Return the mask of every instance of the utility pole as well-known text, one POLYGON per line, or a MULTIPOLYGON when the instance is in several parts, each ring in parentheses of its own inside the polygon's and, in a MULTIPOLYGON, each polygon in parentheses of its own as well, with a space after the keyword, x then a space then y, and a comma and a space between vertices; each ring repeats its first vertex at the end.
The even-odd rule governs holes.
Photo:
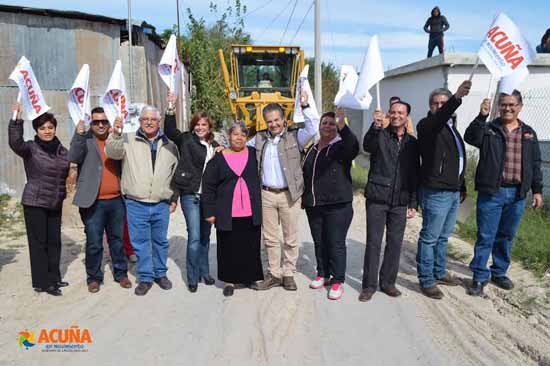
POLYGON ((318 109, 322 114, 322 72, 321 49, 321 37, 320 18, 320 14, 321 0, 315 0, 315 61, 314 75, 315 89, 315 101, 318 109))
POLYGON ((179 0, 176 0, 177 19, 177 38, 178 42, 177 43, 179 47, 180 37, 181 36, 180 29, 180 17, 179 4, 179 0))
POLYGON ((133 98, 133 56, 132 47, 133 49, 132 40, 132 30, 133 30, 131 10, 131 0, 128 0, 128 24, 129 46, 129 78, 130 102, 135 104, 135 100, 133 98))

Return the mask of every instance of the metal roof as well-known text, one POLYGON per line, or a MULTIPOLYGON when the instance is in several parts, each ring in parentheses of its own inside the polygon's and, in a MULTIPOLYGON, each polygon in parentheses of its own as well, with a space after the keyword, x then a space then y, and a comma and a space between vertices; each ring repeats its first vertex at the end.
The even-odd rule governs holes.
POLYGON ((126 24, 126 20, 99 15, 79 12, 75 11, 69 11, 50 9, 45 9, 28 7, 18 6, 4 5, 0 5, 0 12, 19 13, 29 14, 53 17, 59 17, 86 20, 113 24, 124 25, 126 24))

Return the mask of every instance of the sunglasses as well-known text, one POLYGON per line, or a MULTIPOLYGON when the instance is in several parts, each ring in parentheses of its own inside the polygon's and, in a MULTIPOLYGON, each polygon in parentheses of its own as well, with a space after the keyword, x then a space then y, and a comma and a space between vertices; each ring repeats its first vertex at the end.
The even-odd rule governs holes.
POLYGON ((111 123, 107 120, 92 120, 91 123, 91 125, 95 125, 96 126, 101 124, 104 125, 108 125, 111 123))

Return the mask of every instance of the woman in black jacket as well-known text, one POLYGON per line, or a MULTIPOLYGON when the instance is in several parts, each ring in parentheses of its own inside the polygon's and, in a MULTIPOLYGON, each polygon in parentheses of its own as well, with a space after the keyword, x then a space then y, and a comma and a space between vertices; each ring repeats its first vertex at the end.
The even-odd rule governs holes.
POLYGON ((37 134, 33 141, 24 141, 23 122, 21 118, 21 106, 19 102, 12 110, 17 111, 17 119, 9 121, 9 145, 12 150, 23 159, 27 180, 22 197, 22 201, 30 255, 32 284, 36 292, 46 292, 51 295, 58 296, 62 295, 60 288, 69 285, 61 280, 60 268, 62 203, 66 196, 66 186, 65 181, 68 175, 70 164, 68 158, 68 152, 56 136, 57 121, 52 113, 44 113, 32 121, 32 125, 37 134))
POLYGON ((311 289, 321 288, 330 281, 329 299, 337 300, 342 296, 346 265, 346 236, 353 217, 353 210, 352 206, 353 196, 351 173, 352 160, 359 154, 359 144, 357 139, 345 122, 343 111, 339 110, 337 115, 333 112, 324 113, 321 117, 319 130, 320 140, 307 151, 303 164, 304 186, 305 186, 302 203, 305 208, 314 242, 317 265, 317 276, 310 285, 311 289))
POLYGON ((215 155, 208 165, 204 174, 203 183, 204 192, 202 202, 205 219, 216 225, 217 233, 217 242, 218 279, 226 283, 223 292, 225 296, 233 296, 234 284, 250 285, 255 282, 263 279, 263 273, 260 252, 261 228, 261 187, 255 149, 246 145, 248 131, 245 125, 241 123, 234 123, 229 130, 229 148, 215 155))
POLYGON ((175 114, 169 111, 165 118, 164 131, 167 137, 178 146, 180 157, 172 183, 180 191, 180 200, 182 209, 186 222, 188 236, 186 260, 187 276, 187 283, 189 291, 193 293, 197 291, 198 282, 202 279, 207 286, 215 283, 209 272, 209 261, 208 256, 210 239, 211 225, 202 218, 200 202, 202 195, 202 179, 204 170, 209 160, 214 156, 215 150, 219 145, 214 139, 213 130, 213 123, 206 112, 196 112, 190 121, 189 132, 181 132, 177 129, 175 114))

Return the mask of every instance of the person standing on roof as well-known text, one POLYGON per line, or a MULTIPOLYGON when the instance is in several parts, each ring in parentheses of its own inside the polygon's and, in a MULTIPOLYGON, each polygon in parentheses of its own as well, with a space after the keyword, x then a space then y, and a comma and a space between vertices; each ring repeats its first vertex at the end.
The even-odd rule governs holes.
POLYGON ((427 20, 424 26, 424 32, 429 33, 428 58, 432 57, 434 49, 437 45, 439 54, 444 55, 444 32, 448 30, 450 26, 445 16, 441 15, 440 9, 436 5, 431 12, 431 16, 427 20))

